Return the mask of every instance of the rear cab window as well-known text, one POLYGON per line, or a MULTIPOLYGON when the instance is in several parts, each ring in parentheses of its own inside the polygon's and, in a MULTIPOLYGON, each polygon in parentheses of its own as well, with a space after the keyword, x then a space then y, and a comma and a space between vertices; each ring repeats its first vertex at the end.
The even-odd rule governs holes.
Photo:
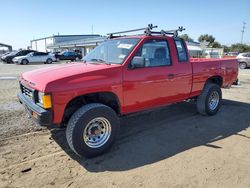
POLYGON ((186 50, 183 40, 179 38, 176 38, 174 39, 177 52, 177 54, 179 62, 187 62, 188 60, 187 50, 186 50))

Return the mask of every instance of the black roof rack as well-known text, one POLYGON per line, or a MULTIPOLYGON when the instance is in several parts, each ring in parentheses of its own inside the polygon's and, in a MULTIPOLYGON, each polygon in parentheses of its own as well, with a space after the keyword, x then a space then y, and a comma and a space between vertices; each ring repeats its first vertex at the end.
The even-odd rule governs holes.
POLYGON ((178 32, 181 32, 185 30, 186 29, 182 26, 178 27, 178 29, 174 30, 168 30, 164 31, 166 30, 156 31, 152 31, 153 28, 157 28, 159 26, 155 26, 152 24, 148 24, 148 26, 144 28, 135 29, 123 31, 111 33, 106 34, 108 35, 108 38, 115 38, 120 37, 120 35, 118 36, 114 36, 114 35, 126 33, 140 31, 144 30, 144 35, 149 36, 153 34, 164 35, 174 35, 172 36, 176 37, 178 36, 178 32))

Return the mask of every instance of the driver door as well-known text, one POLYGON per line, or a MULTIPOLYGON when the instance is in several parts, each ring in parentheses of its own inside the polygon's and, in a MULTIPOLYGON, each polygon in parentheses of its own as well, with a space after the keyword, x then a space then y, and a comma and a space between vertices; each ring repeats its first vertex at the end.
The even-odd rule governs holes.
POLYGON ((123 90, 124 96, 124 111, 129 113, 139 111, 150 108, 163 105, 174 101, 175 97, 178 93, 175 86, 175 77, 176 71, 172 61, 169 48, 169 44, 167 39, 162 40, 156 39, 158 40, 149 40, 144 43, 137 52, 135 56, 139 56, 145 58, 145 67, 139 68, 129 68, 124 70, 123 90))
POLYGON ((37 52, 30 52, 32 53, 28 54, 29 58, 28 57, 29 62, 32 62, 30 63, 35 62, 36 62, 37 55, 36 57, 37 52))

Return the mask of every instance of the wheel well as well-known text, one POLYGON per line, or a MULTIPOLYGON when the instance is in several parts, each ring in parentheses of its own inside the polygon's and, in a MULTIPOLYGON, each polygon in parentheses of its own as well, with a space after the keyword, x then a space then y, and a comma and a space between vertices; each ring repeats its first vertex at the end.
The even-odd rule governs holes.
POLYGON ((207 83, 214 83, 221 87, 223 83, 223 78, 220 76, 212 76, 214 77, 210 77, 206 82, 207 83))
POLYGON ((120 114, 120 105, 118 97, 113 93, 109 92, 100 92, 96 93, 93 93, 80 96, 77 97, 71 100, 67 105, 64 111, 64 114, 62 122, 64 124, 68 122, 70 118, 73 114, 78 109, 82 106, 86 104, 93 103, 100 103, 108 106, 114 110, 119 116, 120 114))

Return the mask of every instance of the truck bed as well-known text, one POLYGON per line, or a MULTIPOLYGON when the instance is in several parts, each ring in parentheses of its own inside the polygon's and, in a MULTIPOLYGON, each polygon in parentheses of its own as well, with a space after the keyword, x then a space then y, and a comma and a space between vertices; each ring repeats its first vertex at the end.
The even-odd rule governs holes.
POLYGON ((238 70, 238 63, 236 59, 234 58, 209 58, 211 59, 205 58, 190 58, 190 62, 192 63, 193 67, 193 82, 192 95, 195 95, 201 91, 204 85, 204 84, 208 78, 214 75, 218 75, 218 76, 222 77, 222 87, 230 87, 233 83, 233 82, 237 80, 238 70))

